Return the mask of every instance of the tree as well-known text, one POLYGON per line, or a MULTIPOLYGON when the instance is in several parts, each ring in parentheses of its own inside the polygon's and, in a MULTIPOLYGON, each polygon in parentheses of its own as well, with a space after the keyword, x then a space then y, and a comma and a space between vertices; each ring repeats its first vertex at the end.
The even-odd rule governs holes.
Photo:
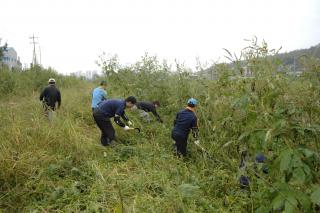
POLYGON ((7 50, 7 46, 8 46, 6 42, 3 47, 2 45, 1 47, 1 38, 0 41, 0 61, 1 61, 3 56, 3 52, 7 50))

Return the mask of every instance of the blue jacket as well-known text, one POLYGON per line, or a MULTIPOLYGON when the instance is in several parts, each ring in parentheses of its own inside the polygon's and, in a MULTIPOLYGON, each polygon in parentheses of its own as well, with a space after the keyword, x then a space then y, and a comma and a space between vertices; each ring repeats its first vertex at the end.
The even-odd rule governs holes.
POLYGON ((116 116, 114 115, 124 116, 125 114, 125 110, 126 104, 125 100, 117 99, 107 99, 109 100, 105 100, 99 104, 97 108, 101 111, 103 115, 110 118, 116 116))
POLYGON ((188 109, 184 109, 177 113, 174 123, 173 133, 177 134, 186 139, 188 138, 189 133, 191 129, 196 128, 197 128, 197 118, 195 114, 195 113, 188 109))
POLYGON ((92 93, 92 108, 96 108, 98 105, 99 104, 106 99, 107 95, 107 92, 100 87, 98 87, 94 89, 92 93))

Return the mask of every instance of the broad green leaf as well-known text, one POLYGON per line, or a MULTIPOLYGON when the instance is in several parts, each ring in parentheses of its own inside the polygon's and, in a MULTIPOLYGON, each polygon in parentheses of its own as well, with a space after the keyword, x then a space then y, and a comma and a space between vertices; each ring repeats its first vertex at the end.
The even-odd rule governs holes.
POLYGON ((270 211, 271 210, 267 207, 263 206, 260 207, 254 212, 259 213, 269 213, 270 211))
POLYGON ((280 195, 278 195, 278 196, 274 198, 272 202, 272 206, 274 210, 280 209, 284 204, 284 200, 285 201, 283 197, 280 195))
POLYGON ((291 162, 293 167, 302 167, 304 165, 302 161, 301 160, 300 155, 296 152, 294 152, 292 156, 292 158, 291 162))
POLYGON ((320 186, 317 186, 313 192, 310 197, 312 202, 318 205, 320 205, 320 186))
POLYGON ((311 171, 310 167, 306 164, 303 164, 303 169, 307 177, 310 178, 311 176, 311 171))
POLYGON ((305 174, 302 168, 296 168, 295 170, 294 168, 293 175, 293 179, 296 183, 301 184, 303 184, 305 182, 306 178, 305 174))
POLYGON ((309 158, 313 156, 314 154, 314 152, 308 149, 304 148, 302 149, 301 149, 306 158, 309 158))
POLYGON ((295 197, 298 198, 300 204, 302 205, 303 209, 303 210, 308 211, 309 211, 311 206, 311 202, 309 196, 302 191, 296 191, 295 194, 296 194, 295 197))
POLYGON ((288 150, 287 150, 283 152, 282 153, 280 157, 281 158, 280 161, 280 171, 287 171, 289 168, 292 158, 292 150, 290 149, 288 150))
POLYGON ((290 195, 286 197, 285 206, 285 212, 287 213, 291 213, 295 212, 295 210, 297 207, 298 203, 296 199, 292 196, 290 196, 290 195))

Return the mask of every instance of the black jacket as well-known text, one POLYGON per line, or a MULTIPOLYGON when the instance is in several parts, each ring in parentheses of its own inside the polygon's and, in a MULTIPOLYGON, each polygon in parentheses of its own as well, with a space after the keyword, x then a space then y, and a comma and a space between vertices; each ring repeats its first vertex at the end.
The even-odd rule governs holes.
POLYGON ((146 112, 152 112, 155 117, 156 117, 159 122, 163 122, 162 121, 158 113, 157 113, 155 105, 151 102, 143 101, 141 101, 136 103, 137 108, 142 110, 146 112))
POLYGON ((61 94, 58 88, 54 85, 49 85, 44 89, 40 95, 40 101, 43 101, 45 104, 55 110, 56 104, 57 101, 59 106, 61 105, 61 94))

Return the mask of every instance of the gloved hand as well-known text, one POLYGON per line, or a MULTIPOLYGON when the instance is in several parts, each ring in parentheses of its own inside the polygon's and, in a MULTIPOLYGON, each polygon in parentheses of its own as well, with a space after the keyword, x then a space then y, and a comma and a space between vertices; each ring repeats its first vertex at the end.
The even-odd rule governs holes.
POLYGON ((199 142, 201 141, 197 140, 193 142, 198 145, 201 143, 199 142))
POLYGON ((125 131, 132 130, 134 129, 129 127, 130 126, 125 126, 124 129, 125 131))
POLYGON ((130 121, 128 121, 128 125, 131 126, 134 124, 130 121))

